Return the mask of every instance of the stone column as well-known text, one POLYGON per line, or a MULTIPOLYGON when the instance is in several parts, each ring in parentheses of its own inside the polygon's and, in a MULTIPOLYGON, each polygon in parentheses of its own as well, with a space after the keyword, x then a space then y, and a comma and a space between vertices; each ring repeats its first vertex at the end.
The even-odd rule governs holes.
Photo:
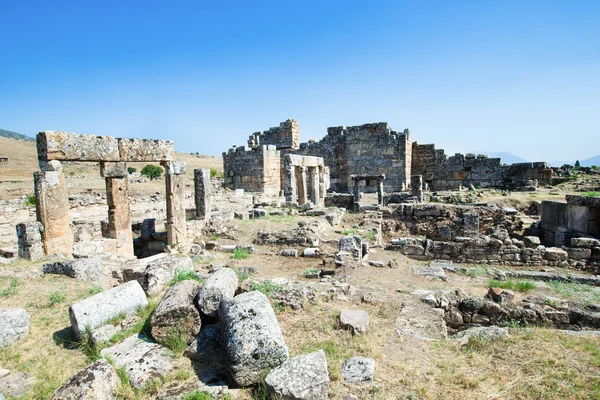
POLYGON ((301 205, 306 204, 308 200, 307 197, 307 175, 304 167, 298 167, 299 171, 299 174, 296 174, 297 178, 298 180, 299 178, 299 184, 297 185, 298 189, 298 204, 301 205))
POLYGON ((316 206, 320 205, 319 199, 320 195, 320 183, 319 176, 318 167, 310 167, 309 170, 311 177, 310 181, 310 185, 311 199, 316 206))
POLYGON ((295 171, 296 167, 292 165, 286 165, 285 168, 284 194, 287 203, 292 203, 297 202, 297 179, 295 171))
POLYGON ((67 186, 62 169, 62 164, 58 161, 55 160, 47 162, 40 162, 41 172, 34 172, 34 185, 36 200, 36 206, 37 220, 43 225, 42 237, 45 255, 60 254, 66 257, 72 257, 73 247, 72 236, 70 228, 69 213, 69 206, 67 186))
POLYGON ((358 203, 359 201, 360 195, 359 188, 359 184, 360 180, 359 179, 355 179, 354 182, 353 193, 354 199, 354 203, 358 203))
POLYGON ((209 220, 211 215, 212 195, 212 189, 211 184, 210 169, 204 168, 202 169, 194 169, 195 196, 196 217, 205 220, 209 220))
POLYGON ((411 180, 412 186, 412 195, 416 198, 418 203, 422 203, 423 201, 423 182, 422 175, 415 175, 417 176, 412 176, 411 180))
POLYGON ((111 238, 116 239, 116 252, 119 254, 134 255, 130 203, 128 188, 128 177, 127 164, 124 162, 100 162, 101 176, 105 178, 108 208, 109 236, 111 238))
POLYGON ((384 189, 383 180, 378 180, 377 184, 378 200, 378 205, 383 206, 384 200, 383 202, 384 193, 384 189))
POLYGON ((185 175, 186 167, 185 162, 178 162, 170 161, 161 163, 165 168, 166 199, 167 207, 167 245, 173 245, 179 243, 187 243, 187 233, 186 212, 184 203, 185 193, 185 175))
POLYGON ((42 259, 44 255, 44 251, 42 239, 42 233, 43 228, 40 222, 36 221, 30 221, 17 224, 16 229, 18 240, 18 257, 20 258, 34 261, 42 259))

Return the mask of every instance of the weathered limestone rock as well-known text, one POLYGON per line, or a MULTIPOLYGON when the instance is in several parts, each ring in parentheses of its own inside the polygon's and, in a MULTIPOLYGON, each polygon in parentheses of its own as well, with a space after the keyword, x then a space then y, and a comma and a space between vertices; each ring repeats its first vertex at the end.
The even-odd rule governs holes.
POLYGON ((540 238, 536 236, 525 236, 523 239, 523 241, 526 247, 529 248, 535 249, 536 248, 541 244, 540 238))
POLYGON ((8 309, 0 310, 0 348, 11 345, 27 337, 29 330, 30 315, 23 309, 13 308, 15 309, 8 309))
POLYGON ((297 257, 298 253, 299 252, 295 249, 283 249, 280 254, 285 257, 297 257))
POLYGON ((370 324, 370 320, 368 315, 366 311, 360 310, 342 310, 339 319, 341 328, 349 330, 356 335, 364 334, 368 329, 370 324))
POLYGON ((32 221, 30 222, 24 222, 16 225, 16 229, 18 241, 18 257, 24 259, 35 261, 43 258, 44 254, 42 239, 42 233, 43 227, 41 223, 36 221, 32 221))
POLYGON ((480 340, 495 341, 503 339, 508 337, 509 333, 507 329, 495 326, 490 326, 486 327, 473 327, 466 330, 458 333, 451 337, 454 339, 458 339, 461 344, 464 345, 468 344, 469 340, 472 338, 476 338, 480 340))
POLYGON ((173 366, 173 358, 168 349, 157 344, 146 341, 142 335, 133 335, 126 339, 122 342, 112 347, 101 350, 102 357, 110 357, 116 366, 125 370, 132 386, 136 388, 143 388, 150 380, 164 376, 172 370, 173 366))
POLYGON ((185 280, 175 285, 168 290, 152 315, 150 322, 152 336, 157 342, 162 343, 167 339, 174 335, 183 335, 187 343, 191 343, 200 331, 201 326, 200 315, 194 303, 194 299, 200 289, 201 284, 194 280, 185 280))
POLYGON ((546 253, 545 251, 544 257, 546 260, 555 261, 562 261, 567 260, 568 256, 568 253, 560 248, 550 247, 551 248, 546 248, 546 253))
POLYGON ((276 368, 270 371, 265 379, 268 390, 273 398, 285 400, 326 400, 328 396, 329 380, 326 357, 323 349, 312 353, 291 358, 276 368))
POLYGON ((190 257, 180 257, 171 255, 171 256, 164 257, 149 263, 142 277, 142 286, 145 292, 150 296, 160 293, 168 282, 172 280, 177 272, 193 271, 193 263, 190 257))
POLYGON ((413 273, 416 275, 436 277, 442 279, 440 280, 446 281, 447 277, 443 268, 439 265, 433 263, 427 266, 417 267, 413 267, 413 273))
POLYGON ((288 349, 275 314, 269 301, 265 295, 257 291, 253 291, 238 295, 230 301, 222 301, 219 313, 221 319, 222 339, 227 355, 226 360, 233 378, 238 385, 245 386, 259 382, 264 370, 275 368, 288 359, 288 349))
POLYGON ((79 280, 89 282, 98 283, 102 283, 102 261, 98 258, 79 258, 81 259, 61 261, 43 264, 43 274, 53 274, 64 275, 79 280))
POLYGON ((196 302, 201 312, 206 315, 211 316, 216 316, 221 301, 233 299, 238 286, 238 278, 235 272, 229 268, 220 268, 210 275, 200 290, 197 295, 196 302))
POLYGON ((137 281, 130 281, 114 288, 102 292, 73 304, 69 309, 69 316, 73 330, 77 337, 81 337, 81 334, 88 328, 92 330, 101 326, 107 321, 117 316, 122 313, 129 314, 136 312, 138 308, 144 307, 148 304, 143 290, 137 281))
POLYGON ((51 400, 72 400, 76 399, 89 400, 111 400, 117 398, 120 381, 116 371, 106 360, 102 359, 95 362, 78 373, 66 381, 53 395, 51 400))
POLYGON ((212 360, 213 359, 220 360, 224 353, 220 343, 220 336, 221 330, 219 324, 212 324, 202 327, 199 335, 194 339, 184 354, 193 361, 200 362, 208 358, 212 360), (215 357, 217 355, 220 357, 215 357))
POLYGON ((69 216, 69 205, 67 187, 64 175, 61 167, 55 170, 36 172, 34 174, 34 186, 36 198, 36 205, 37 219, 43 226, 42 236, 45 254, 49 255, 56 254, 60 254, 67 257, 71 257, 73 247, 69 216))
POLYGON ((424 303, 407 302, 395 322, 395 329, 398 335, 402 338, 407 338, 425 341, 442 339, 447 337, 447 329, 443 310, 438 308, 433 308, 424 303))
POLYGON ((342 373, 346 382, 357 383, 372 382, 374 377, 375 367, 375 362, 372 358, 360 357, 351 357, 342 364, 342 373))
POLYGON ((600 246, 600 240, 595 239, 591 238, 585 238, 581 237, 583 238, 572 238, 571 241, 571 245, 574 247, 586 248, 590 248, 600 246))
POLYGON ((362 240, 360 236, 356 235, 352 236, 348 235, 341 238, 339 244, 339 252, 345 252, 350 253, 355 260, 362 260, 362 240))
POLYGON ((0 392, 4 395, 9 398, 19 398, 24 395, 34 386, 36 382, 36 378, 32 375, 28 373, 17 371, 11 371, 9 374, 1 378, 0 379, 0 392))
POLYGON ((204 168, 202 169, 194 169, 195 195, 196 217, 206 220, 210 219, 212 202, 212 190, 210 173, 210 169, 204 168))

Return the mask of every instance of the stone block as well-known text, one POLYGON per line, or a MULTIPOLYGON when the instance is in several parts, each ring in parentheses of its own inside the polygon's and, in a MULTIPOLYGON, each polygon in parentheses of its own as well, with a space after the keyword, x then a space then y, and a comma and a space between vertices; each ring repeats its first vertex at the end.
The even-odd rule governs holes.
POLYGON ((43 265, 43 274, 55 274, 62 275, 79 280, 98 284, 102 284, 102 271, 103 267, 100 258, 80 258, 82 259, 60 261, 56 262, 47 263, 43 265))
POLYGON ((351 357, 344 362, 341 369, 345 381, 351 383, 357 383, 372 382, 374 378, 375 368, 375 360, 371 358, 361 357, 351 357))
POLYGON ((127 162, 100 162, 100 173, 102 177, 106 178, 123 177, 127 177, 129 174, 127 168, 127 162))
POLYGON ((369 328, 370 324, 370 320, 368 315, 366 311, 360 310, 342 310, 339 317, 340 327, 344 329, 350 330, 353 334, 358 335, 364 334, 369 328))
POLYGON ((174 160, 175 156, 174 141, 166 140, 130 139, 124 138, 118 139, 119 155, 121 161, 138 162, 152 162, 169 161, 174 160))
POLYGON ((42 224, 36 221, 31 221, 17 224, 16 229, 18 241, 18 254, 19 258, 36 261, 44 257, 44 251, 42 241, 42 232, 43 228, 42 224))
POLYGON ((226 361, 234 381, 241 386, 246 386, 257 383, 261 380, 265 369, 275 368, 288 359, 288 349, 275 314, 269 301, 265 295, 257 291, 239 294, 229 302, 222 302, 219 312, 221 320, 222 333, 221 337, 226 351, 226 361))
POLYGON ((116 371, 107 360, 102 359, 95 362, 67 380, 59 389, 54 392, 50 400, 71 400, 75 399, 82 400, 98 400, 96 399, 109 400, 116 399, 118 394, 120 383, 119 377, 116 371))
POLYGON ((13 308, 15 309, 6 309, 0 310, 0 348, 8 346, 26 338, 29 332, 30 315, 23 309, 13 308))
POLYGON ((551 248, 546 248, 546 251, 544 255, 544 259, 551 261, 562 261, 567 260, 568 256, 568 252, 564 250, 559 248, 553 247, 549 247, 551 248))
POLYGON ((272 397, 284 400, 324 400, 328 399, 329 379, 327 365, 327 361, 323 349, 316 352, 291 358, 269 372, 266 377, 265 381, 268 390, 272 397))
POLYGON ((80 135, 72 132, 44 131, 37 134, 37 141, 38 159, 41 161, 56 160, 63 161, 91 161, 95 162, 106 161, 121 161, 118 141, 115 137, 87 135, 89 134, 80 135))
POLYGON ((185 174, 186 172, 186 162, 182 161, 169 161, 167 162, 162 162, 161 164, 165 169, 165 174, 174 174, 178 175, 185 174))
POLYGON ((208 316, 216 316, 221 302, 224 301, 230 301, 234 296, 238 286, 238 278, 236 273, 230 268, 220 268, 211 274, 197 294, 196 303, 202 313, 208 316))
POLYGON ((127 314, 131 314, 137 311, 139 307, 144 307, 148 304, 143 289, 137 281, 132 281, 123 284, 80 301, 72 305, 69 309, 69 316, 74 333, 77 337, 81 337, 82 333, 89 329, 93 330, 103 325, 109 320, 117 316, 122 313, 127 314))

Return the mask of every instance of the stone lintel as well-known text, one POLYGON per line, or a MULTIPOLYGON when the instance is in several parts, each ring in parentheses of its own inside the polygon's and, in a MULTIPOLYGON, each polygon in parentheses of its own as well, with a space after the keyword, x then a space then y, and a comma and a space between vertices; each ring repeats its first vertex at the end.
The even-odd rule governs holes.
POLYGON ((186 172, 186 162, 182 161, 168 161, 166 162, 161 162, 161 164, 165 169, 165 174, 174 174, 178 175, 185 174, 186 172))
POLYGON ((368 180, 372 180, 383 181, 385 178, 385 174, 352 174, 351 177, 352 180, 357 181, 368 180))
POLYGON ((98 136, 86 134, 82 135, 70 132, 48 131, 43 131, 38 133, 36 140, 39 161, 57 160, 62 161, 85 161, 98 162, 102 161, 113 162, 123 161, 138 162, 156 162, 173 160, 175 152, 173 141, 140 139, 116 138, 108 136, 98 136))
POLYGON ((127 177, 128 175, 127 166, 127 162, 100 162, 100 172, 102 177, 106 178, 127 177))

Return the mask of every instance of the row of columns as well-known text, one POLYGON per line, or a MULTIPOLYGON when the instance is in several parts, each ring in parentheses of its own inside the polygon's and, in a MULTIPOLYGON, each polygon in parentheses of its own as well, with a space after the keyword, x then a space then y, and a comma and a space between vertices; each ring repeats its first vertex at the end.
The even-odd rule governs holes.
MULTIPOLYGON (((60 254, 68 257, 72 257, 73 243, 70 227, 68 192, 62 165, 59 161, 40 162, 40 171, 34 173, 34 183, 37 219, 42 225, 42 238, 45 255, 60 254)), ((133 238, 131 226, 131 210, 129 196, 129 182, 126 162, 100 162, 101 175, 105 180, 108 208, 109 236, 116 240, 116 249, 119 254, 133 255, 133 238)), ((162 163, 165 170, 167 229, 167 243, 171 245, 187 242, 187 232, 186 215, 184 203, 185 195, 185 162, 176 162, 171 161, 162 163)), ((205 201, 204 209, 210 213, 210 203, 205 201)), ((210 173, 207 169, 208 173, 203 172, 203 177, 207 176, 210 183, 210 173)), ((210 195, 210 190, 206 190, 205 194, 210 195)))
POLYGON ((377 185, 376 183, 378 198, 378 205, 383 206, 384 202, 383 197, 384 199, 384 189, 383 182, 385 178, 385 173, 377 176, 370 176, 352 175, 351 178, 354 182, 353 195, 354 204, 359 203, 360 195, 360 188, 359 183, 364 180, 377 180, 377 185))
POLYGON ((306 204, 309 200, 318 206, 324 205, 324 200, 326 188, 325 170, 323 166, 317 166, 307 167, 292 165, 288 165, 285 176, 285 193, 287 202, 296 202, 300 205, 306 204))

